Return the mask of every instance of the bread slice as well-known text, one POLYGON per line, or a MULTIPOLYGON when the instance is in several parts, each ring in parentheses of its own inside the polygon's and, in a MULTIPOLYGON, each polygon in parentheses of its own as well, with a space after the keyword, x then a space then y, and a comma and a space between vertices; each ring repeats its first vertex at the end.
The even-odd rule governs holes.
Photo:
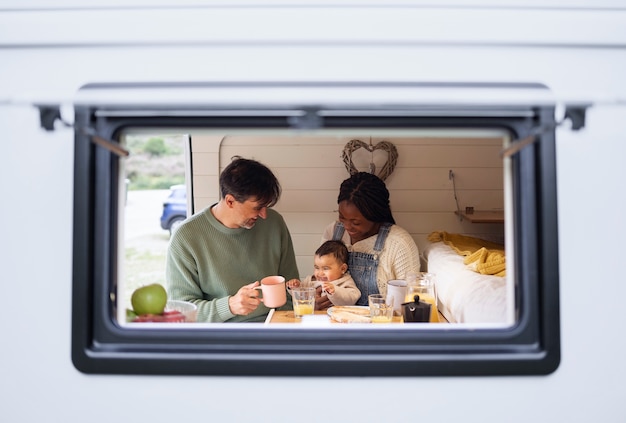
POLYGON ((354 308, 342 307, 338 310, 335 310, 340 307, 334 307, 330 315, 331 320, 341 323, 371 323, 371 319, 369 316, 369 309, 360 309, 354 308))
POLYGON ((370 312, 368 307, 350 306, 333 306, 331 310, 331 314, 337 312, 346 312, 362 316, 369 316, 370 312))

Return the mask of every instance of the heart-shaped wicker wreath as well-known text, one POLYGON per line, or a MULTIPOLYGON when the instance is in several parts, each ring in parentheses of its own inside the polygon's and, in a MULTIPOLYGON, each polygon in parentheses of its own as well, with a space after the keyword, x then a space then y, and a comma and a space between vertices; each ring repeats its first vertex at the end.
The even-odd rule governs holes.
POLYGON ((381 150, 387 152, 388 156, 385 163, 377 174, 373 160, 369 165, 368 171, 374 174, 384 181, 394 170, 397 163, 398 154, 395 146, 391 143, 387 141, 382 141, 374 145, 368 144, 360 140, 355 139, 348 142, 344 147, 342 158, 345 166, 349 173, 352 175, 359 172, 352 159, 352 154, 358 149, 363 148, 372 153, 376 150, 381 150))

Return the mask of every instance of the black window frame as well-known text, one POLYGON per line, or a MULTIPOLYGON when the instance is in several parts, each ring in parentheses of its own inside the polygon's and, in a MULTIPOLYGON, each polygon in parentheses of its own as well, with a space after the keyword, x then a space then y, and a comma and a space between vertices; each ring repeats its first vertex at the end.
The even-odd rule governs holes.
POLYGON ((208 107, 200 114, 198 106, 188 107, 168 104, 133 105, 95 104, 75 104, 74 223, 72 317, 72 361, 79 371, 90 374, 263 375, 284 376, 456 376, 493 375, 545 375, 557 370, 560 360, 559 290, 555 130, 555 105, 533 105, 520 109, 519 105, 497 109, 498 113, 489 113, 493 108, 471 107, 446 115, 453 107, 438 109, 434 115, 421 109, 400 113, 397 108, 366 105, 348 108, 304 104, 290 107, 287 113, 269 113, 257 105, 231 113, 224 112, 228 107, 208 107), (516 323, 508 328, 461 329, 457 327, 423 331, 378 330, 306 328, 204 328, 200 330, 184 325, 175 329, 123 327, 116 323, 118 209, 120 205, 119 156, 91 140, 94 134, 114 142, 128 128, 299 129, 374 129, 469 128, 500 129, 508 131, 513 139, 523 138, 538 128, 537 141, 526 146, 512 156, 512 183, 515 249, 516 323))

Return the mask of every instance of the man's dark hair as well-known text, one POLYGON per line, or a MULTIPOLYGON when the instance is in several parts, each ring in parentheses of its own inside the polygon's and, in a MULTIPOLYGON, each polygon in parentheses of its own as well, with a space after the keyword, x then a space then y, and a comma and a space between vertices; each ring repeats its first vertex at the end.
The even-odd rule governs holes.
POLYGON ((339 262, 348 264, 348 250, 344 243, 340 241, 336 240, 330 240, 325 242, 316 250, 315 255, 318 256, 322 256, 330 254, 334 256, 339 262))
POLYGON ((265 207, 273 207, 278 201, 281 194, 281 187, 276 177, 269 168, 257 161, 234 156, 232 161, 222 172, 219 179, 220 192, 222 199, 228 194, 233 196, 238 202, 244 202, 249 199, 253 198, 265 207))
POLYGON ((390 194, 383 180, 375 175, 365 172, 358 172, 342 182, 337 202, 347 201, 355 205, 362 215, 371 222, 396 224, 391 211, 389 199, 390 194))

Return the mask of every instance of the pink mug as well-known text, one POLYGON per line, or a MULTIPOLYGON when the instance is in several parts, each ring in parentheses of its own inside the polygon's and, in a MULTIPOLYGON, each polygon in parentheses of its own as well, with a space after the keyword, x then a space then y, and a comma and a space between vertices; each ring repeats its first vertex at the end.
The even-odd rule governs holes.
POLYGON ((280 307, 286 303, 286 297, 285 278, 281 276, 267 276, 260 281, 261 285, 254 288, 262 290, 262 300, 266 307, 271 308, 276 308, 280 307))

